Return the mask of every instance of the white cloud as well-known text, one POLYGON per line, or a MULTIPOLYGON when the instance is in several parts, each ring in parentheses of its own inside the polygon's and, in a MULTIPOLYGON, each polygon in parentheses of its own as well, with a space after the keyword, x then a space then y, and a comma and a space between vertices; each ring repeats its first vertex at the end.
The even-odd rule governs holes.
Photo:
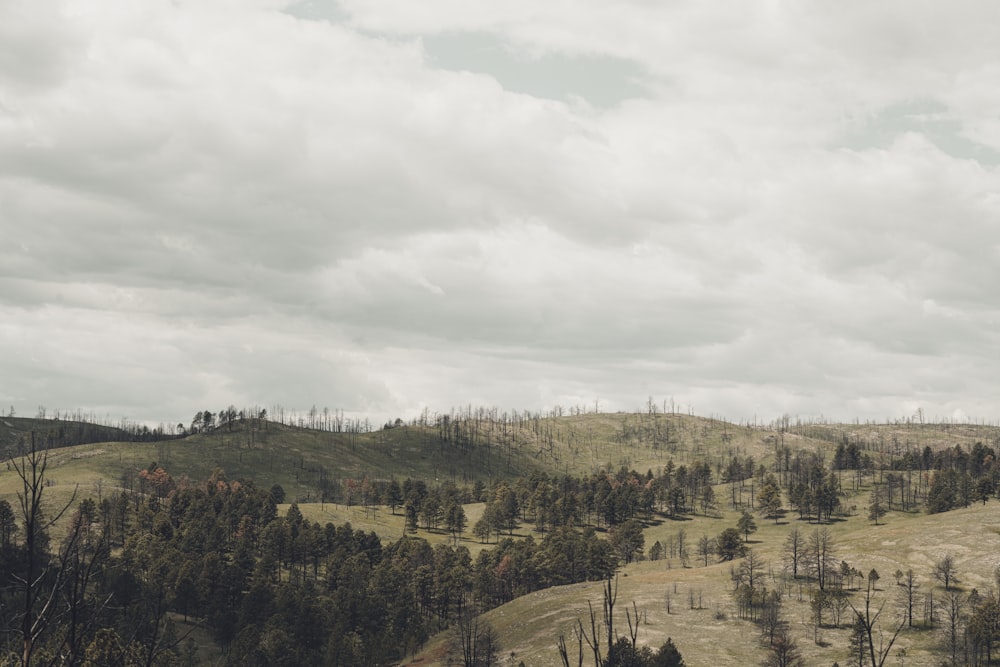
POLYGON ((0 234, 0 352, 5 380, 0 399, 29 411, 38 403, 171 421, 230 404, 323 405, 383 417, 474 403, 533 409, 585 403, 626 410, 669 395, 701 412, 741 418, 789 413, 881 418, 922 406, 928 414, 991 416, 990 384, 997 371, 1000 245, 997 151, 995 10, 967 3, 944 7, 906 3, 832 10, 822 3, 545 4, 428 1, 418 7, 372 0, 305 7, 284 2, 136 3, 98 0, 83 5, 17 1, 0 7, 0 234), (504 52, 485 59, 476 46, 504 52), (600 65, 591 79, 572 78, 600 65))

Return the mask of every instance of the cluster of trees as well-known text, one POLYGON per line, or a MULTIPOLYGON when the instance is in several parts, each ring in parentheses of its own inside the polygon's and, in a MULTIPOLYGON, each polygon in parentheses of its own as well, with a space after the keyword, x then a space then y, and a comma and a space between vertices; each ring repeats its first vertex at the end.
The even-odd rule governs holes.
POLYGON ((877 483, 890 510, 894 503, 904 511, 918 507, 923 502, 930 513, 935 513, 966 506, 978 500, 984 501, 997 492, 1000 481, 1000 467, 996 462, 996 453, 993 448, 978 441, 967 450, 960 444, 935 450, 926 445, 922 450, 909 446, 897 454, 880 449, 872 452, 865 452, 857 442, 852 440, 839 443, 834 456, 833 470, 853 470, 856 489, 867 475, 874 479, 878 475, 877 483), (878 463, 872 455, 881 459, 878 463))
MULTIPOLYGON (((443 527, 457 541, 466 528, 467 520, 463 505, 473 500, 468 491, 461 491, 453 484, 448 482, 433 488, 421 480, 406 479, 401 486, 395 479, 385 485, 381 497, 394 514, 397 506, 402 504, 404 509, 406 530, 411 533, 415 533, 421 525, 428 530, 437 530, 443 527)), ((376 502, 379 498, 378 485, 371 485, 372 494, 362 494, 364 499, 371 498, 376 502)), ((366 487, 366 480, 360 486, 363 491, 366 487)))
MULTIPOLYGON (((191 619, 210 631, 231 664, 377 664, 393 661, 458 619, 543 587, 610 577, 619 564, 611 545, 592 529, 557 528, 538 541, 505 539, 473 560, 465 546, 431 545, 411 535, 384 546, 375 534, 307 520, 294 503, 284 517, 276 513, 281 488, 259 489, 250 481, 229 481, 221 470, 200 485, 177 481, 155 462, 139 473, 141 490, 118 492, 65 505, 63 513, 72 514, 66 539, 56 540, 51 529, 62 513, 44 513, 46 451, 34 450, 12 463, 23 481, 20 508, 0 502, 0 564, 7 575, 0 584, 0 650, 25 665, 43 663, 157 665, 183 664, 195 655, 187 627, 175 618, 191 619)), ((415 495, 420 485, 413 483, 406 489, 415 495)))
POLYGON ((604 472, 582 477, 569 476, 553 477, 541 473, 509 482, 500 482, 484 496, 487 504, 483 516, 473 528, 473 533, 485 542, 492 536, 510 533, 519 522, 530 522, 541 532, 561 527, 592 526, 599 528, 614 528, 630 521, 650 519, 655 511, 661 511, 673 516, 696 511, 699 507, 705 513, 715 508, 711 468, 697 461, 690 466, 675 466, 671 459, 656 476, 651 470, 644 474, 623 468, 613 474, 604 472))
MULTIPOLYGON (((817 643, 821 627, 849 627, 851 664, 880 667, 886 663, 896 641, 907 628, 937 631, 943 655, 949 659, 945 664, 983 666, 992 665, 1000 637, 1000 567, 995 571, 996 587, 983 594, 975 589, 967 593, 956 588, 957 574, 955 560, 947 553, 935 562, 930 575, 945 588, 920 592, 922 584, 913 570, 895 572, 895 596, 889 595, 879 573, 873 568, 866 573, 835 557, 836 548, 827 529, 819 526, 806 536, 793 526, 784 547, 785 573, 812 583, 809 601, 817 643)), ((778 576, 753 550, 744 549, 741 562, 730 569, 734 599, 739 616, 759 625, 762 644, 770 650, 765 665, 774 666, 803 665, 801 653, 788 631, 788 624, 782 612, 784 599, 792 590, 787 579, 778 576)))

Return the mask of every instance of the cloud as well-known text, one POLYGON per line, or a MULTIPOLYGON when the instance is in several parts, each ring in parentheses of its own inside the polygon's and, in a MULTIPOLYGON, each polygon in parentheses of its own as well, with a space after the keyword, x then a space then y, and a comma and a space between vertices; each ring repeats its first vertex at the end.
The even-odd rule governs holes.
POLYGON ((998 321, 997 132, 995 13, 964 2, 945 9, 901 3, 832 11, 823 3, 679 3, 487 4, 431 0, 418 8, 382 2, 132 3, 101 0, 80 9, 53 2, 9 3, 0 8, 0 347, 5 380, 0 400, 30 412, 39 403, 155 421, 186 421, 197 410, 244 404, 323 405, 380 419, 472 403, 531 409, 587 403, 622 410, 671 396, 701 412, 740 418, 781 413, 881 418, 922 406, 928 415, 989 415, 998 321))

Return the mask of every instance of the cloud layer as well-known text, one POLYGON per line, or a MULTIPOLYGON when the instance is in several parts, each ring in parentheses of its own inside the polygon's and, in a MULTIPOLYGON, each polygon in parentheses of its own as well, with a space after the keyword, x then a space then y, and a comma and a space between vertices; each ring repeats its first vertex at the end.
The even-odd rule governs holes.
POLYGON ((672 397, 700 414, 769 419, 784 413, 845 419, 907 416, 919 408, 932 417, 995 419, 1000 368, 1000 180, 999 9, 976 3, 832 7, 825 3, 507 3, 354 1, 152 2, 17 0, 0 5, 0 399, 24 414, 39 405, 141 420, 187 421, 196 410, 247 405, 326 406, 377 419, 472 403, 531 410, 576 404, 627 410, 672 397))

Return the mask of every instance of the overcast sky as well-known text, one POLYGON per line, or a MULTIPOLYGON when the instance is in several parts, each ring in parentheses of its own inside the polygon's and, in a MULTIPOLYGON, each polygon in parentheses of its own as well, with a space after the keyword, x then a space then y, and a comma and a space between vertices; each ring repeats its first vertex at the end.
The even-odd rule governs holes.
POLYGON ((1000 2, 754 2, 379 0, 0 0, 0 412, 32 416, 39 406, 142 421, 188 422, 197 410, 247 406, 326 407, 377 420, 470 404, 536 410, 579 405, 622 411, 671 400, 698 414, 767 421, 782 415, 850 420, 908 417, 921 408, 927 417, 999 420, 1000 335, 1000 2))

